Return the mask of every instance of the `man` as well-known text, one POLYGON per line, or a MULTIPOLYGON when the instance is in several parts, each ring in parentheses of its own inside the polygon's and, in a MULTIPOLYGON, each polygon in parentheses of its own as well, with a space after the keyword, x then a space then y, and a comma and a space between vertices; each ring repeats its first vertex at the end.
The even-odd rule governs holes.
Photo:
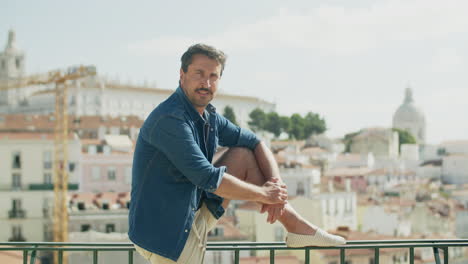
POLYGON ((214 227, 228 205, 230 199, 254 201, 260 203, 262 212, 268 212, 268 222, 272 223, 279 219, 289 233, 286 239, 288 246, 299 247, 311 245, 320 246, 331 246, 345 243, 343 238, 331 235, 315 227, 300 216, 287 202, 287 190, 280 177, 278 167, 270 150, 251 132, 234 125, 216 112, 210 103, 216 94, 226 61, 224 53, 208 45, 197 44, 190 47, 182 56, 180 74, 179 87, 168 99, 160 104, 148 117, 141 128, 134 155, 131 200, 129 216, 129 237, 139 253, 154 264, 171 263, 202 263, 206 247, 207 233, 214 227), (218 145, 228 147, 223 153, 216 153, 218 145))

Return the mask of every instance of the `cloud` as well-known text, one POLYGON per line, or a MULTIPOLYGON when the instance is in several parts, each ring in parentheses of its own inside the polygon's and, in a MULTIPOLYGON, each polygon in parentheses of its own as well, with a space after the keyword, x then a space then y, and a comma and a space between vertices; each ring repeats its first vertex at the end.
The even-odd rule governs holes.
POLYGON ((193 38, 175 35, 158 37, 148 40, 144 40, 128 45, 130 51, 137 54, 156 54, 179 53, 195 42, 203 42, 218 46, 229 52, 236 51, 252 51, 272 47, 281 47, 302 49, 334 54, 345 54, 356 53, 378 47, 391 46, 402 42, 441 39, 457 33, 468 32, 468 19, 466 15, 468 8, 468 1, 458 0, 441 1, 437 0, 385 0, 374 2, 370 7, 348 8, 326 5, 299 13, 292 9, 281 8, 277 15, 261 19, 253 23, 247 24, 234 24, 220 32, 199 38, 193 38))

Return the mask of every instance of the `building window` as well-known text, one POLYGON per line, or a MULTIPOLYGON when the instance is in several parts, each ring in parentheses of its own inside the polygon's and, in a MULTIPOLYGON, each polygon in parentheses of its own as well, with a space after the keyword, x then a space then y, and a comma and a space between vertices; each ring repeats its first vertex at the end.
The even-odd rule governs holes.
POLYGON ((275 230, 274 233, 275 231, 274 237, 275 235, 275 241, 284 241, 284 231, 283 227, 279 226, 277 226, 276 228, 275 226, 275 230))
POLYGON ((92 168, 92 179, 95 180, 100 180, 100 167, 95 166, 93 167, 92 168))
POLYGON ((115 224, 106 224, 106 233, 110 233, 115 232, 115 224))
POLYGON ((44 218, 48 218, 50 215, 49 216, 50 212, 49 198, 44 198, 43 203, 43 216, 44 218))
POLYGON ((210 231, 209 230, 208 236, 211 237, 223 237, 224 235, 224 229, 221 227, 215 227, 215 228, 210 231))
POLYGON ((116 171, 115 167, 108 167, 107 173, 108 179, 108 180, 112 180, 112 181, 116 180, 116 171))
POLYGON ((12 188, 15 189, 21 189, 21 174, 19 173, 12 173, 12 188))
POLYGON ((4 69, 6 68, 6 64, 4 60, 2 60, 1 63, 1 68, 4 69))
POLYGON ((47 172, 48 173, 44 173, 44 184, 52 184, 52 174, 47 172))
POLYGON ((81 232, 86 232, 90 230, 91 229, 91 225, 89 224, 82 224, 81 227, 81 232))
POLYGON ((43 165, 44 169, 51 169, 52 167, 52 152, 50 151, 44 151, 43 154, 43 165))
POLYGON ((20 58, 16 58, 15 62, 17 70, 18 69, 22 68, 21 67, 21 59, 20 58))
POLYGON ((24 218, 25 216, 25 212, 26 211, 22 210, 22 206, 21 199, 12 199, 12 208, 9 212, 9 218, 24 218))
POLYGON ((130 184, 131 184, 132 180, 132 167, 126 167, 125 170, 125 183, 130 184))
POLYGON ((346 206, 345 210, 348 214, 349 213, 352 211, 352 202, 350 198, 347 198, 345 201, 345 205, 346 203, 345 208, 346 206))
POLYGON ((53 226, 50 224, 44 224, 43 228, 44 232, 43 234, 44 238, 44 241, 52 241, 53 239, 53 226))
POLYGON ((15 241, 16 242, 22 242, 26 241, 22 234, 22 227, 19 225, 13 225, 12 228, 12 237, 8 240, 11 242, 15 241))
POLYGON ((296 194, 299 195, 303 195, 305 194, 305 190, 303 182, 298 182, 297 185, 297 189, 296 194))
POLYGON ((74 172, 75 168, 76 168, 76 164, 73 162, 69 162, 69 172, 74 172))
POLYGON ((13 155, 13 161, 12 168, 15 169, 21 169, 21 153, 19 152, 14 152, 13 155))

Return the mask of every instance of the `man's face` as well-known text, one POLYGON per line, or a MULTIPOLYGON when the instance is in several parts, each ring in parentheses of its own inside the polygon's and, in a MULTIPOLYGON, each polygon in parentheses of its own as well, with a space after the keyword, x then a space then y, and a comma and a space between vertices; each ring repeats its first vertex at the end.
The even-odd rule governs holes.
POLYGON ((198 111, 201 115, 206 107, 214 97, 218 88, 218 83, 221 76, 221 65, 215 60, 201 54, 197 54, 192 57, 192 63, 188 66, 187 73, 180 69, 180 84, 186 95, 197 111, 198 111))

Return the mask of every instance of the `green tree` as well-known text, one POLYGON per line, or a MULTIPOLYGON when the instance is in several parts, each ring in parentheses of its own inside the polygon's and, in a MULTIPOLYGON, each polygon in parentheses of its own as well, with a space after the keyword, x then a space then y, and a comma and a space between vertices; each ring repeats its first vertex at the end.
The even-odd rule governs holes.
POLYGON ((248 123, 249 127, 254 131, 265 130, 266 125, 267 121, 267 117, 266 113, 262 110, 258 108, 256 108, 249 114, 250 120, 248 123))
POLYGON ((265 126, 265 130, 270 132, 273 133, 277 138, 281 133, 281 127, 280 116, 275 112, 270 112, 265 116, 267 117, 265 126))
POLYGON ((320 134, 326 131, 326 129, 327 129, 325 120, 318 115, 318 114, 310 112, 309 112, 305 115, 304 120, 304 139, 308 139, 311 135, 320 134))
POLYGON ((290 138, 293 138, 298 140, 303 139, 304 139, 305 122, 303 117, 299 114, 295 113, 290 118, 290 126, 288 132, 290 138))
POLYGON ((224 109, 224 111, 223 116, 230 121, 236 125, 238 125, 234 111, 232 107, 228 106, 227 105, 224 109))
POLYGON ((281 132, 289 133, 289 130, 291 125, 291 121, 289 117, 285 116, 280 116, 279 123, 280 121, 281 132))
POLYGON ((417 143, 415 137, 409 132, 408 131, 396 128, 393 128, 392 130, 397 132, 399 137, 399 151, 401 151, 401 145, 404 144, 415 144, 417 143))
POLYGON ((353 142, 353 138, 362 132, 361 131, 361 130, 358 131, 346 134, 344 137, 343 141, 345 145, 345 152, 348 153, 351 151, 350 147, 353 142))

